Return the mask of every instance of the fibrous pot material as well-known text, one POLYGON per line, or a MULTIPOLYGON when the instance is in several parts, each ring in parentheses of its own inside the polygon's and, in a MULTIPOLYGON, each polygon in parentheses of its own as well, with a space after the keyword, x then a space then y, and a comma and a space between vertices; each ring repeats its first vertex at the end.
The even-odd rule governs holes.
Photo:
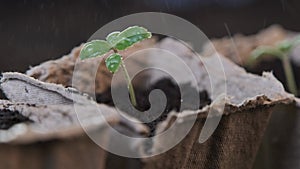
MULTIPOLYGON (((1 110, 17 111, 34 122, 22 126, 26 128, 20 139, 14 138, 17 142, 28 137, 31 139, 43 138, 43 134, 38 132, 37 130, 44 131, 46 137, 53 135, 55 137, 66 136, 74 131, 81 133, 83 132, 81 125, 91 126, 93 128, 105 123, 100 121, 106 119, 107 123, 116 124, 125 121, 114 108, 109 107, 103 104, 98 104, 91 99, 88 95, 83 94, 72 88, 66 88, 60 85, 42 82, 20 73, 7 73, 3 73, 0 86, 6 96, 10 100, 1 100, 0 106, 1 110), (79 123, 78 118, 82 118, 84 123, 79 123), (103 116, 105 118, 97 118, 98 116, 103 116), (98 110, 102 110, 100 115, 98 110), (76 112, 75 105, 78 110, 76 112), (98 121, 95 122, 95 117, 98 121)), ((141 125, 137 125, 136 131, 140 130, 140 132, 148 132, 141 125)), ((0 138, 5 141, 5 136, 0 138)))
MULTIPOLYGON (((263 76, 252 75, 217 53, 212 53, 208 56, 199 58, 190 48, 171 38, 166 38, 155 45, 156 48, 167 49, 176 56, 180 58, 191 70, 196 79, 196 83, 190 82, 201 91, 207 91, 213 103, 199 110, 189 110, 181 112, 171 112, 166 120, 160 123, 157 128, 157 133, 163 132, 173 125, 174 129, 167 139, 154 139, 150 152, 154 152, 158 151, 181 131, 187 124, 191 123, 193 118, 196 118, 195 124, 188 134, 180 143, 170 150, 160 155, 147 159, 143 159, 144 164, 144 168, 150 169, 155 168, 203 168, 237 169, 241 168, 250 169, 253 163, 258 148, 273 107, 273 106, 283 103, 288 104, 294 101, 294 97, 290 94, 286 93, 281 83, 270 73, 264 73, 263 76), (212 120, 223 115, 219 124, 212 136, 206 142, 202 143, 198 142, 200 134, 205 125, 205 120, 212 120), (207 118, 207 114, 211 109, 215 113, 207 118), (224 111, 222 111, 222 104, 224 104, 224 111), (210 68, 208 72, 206 66, 210 68)), ((52 72, 56 72, 61 69, 61 65, 68 64, 74 65, 74 61, 67 58, 73 56, 65 56, 64 58, 54 61, 47 62, 28 71, 27 74, 37 78, 42 81, 59 83, 59 77, 53 75, 49 76, 52 72)), ((145 53, 146 59, 142 59, 143 64, 149 64, 155 66, 158 62, 169 64, 159 65, 165 68, 175 67, 177 69, 172 69, 174 74, 181 74, 181 65, 176 65, 177 61, 171 61, 165 58, 163 54, 159 55, 159 60, 156 60, 158 52, 149 50, 145 53)), ((10 91, 7 98, 20 102, 19 98, 13 98, 21 93, 10 91)), ((5 85, 5 79, 10 79, 14 82, 13 75, 8 74, 4 76, 4 85, 6 89, 10 89, 10 84, 5 85)), ((153 83, 163 76, 151 73, 149 78, 154 79, 149 83, 153 83)), ((86 92, 83 86, 87 83, 83 80, 77 87, 81 92, 86 92)), ((187 78, 179 76, 178 83, 184 83, 189 82, 187 78)), ((107 80, 99 75, 96 79, 100 84, 107 80)), ((62 82, 64 86, 70 86, 69 80, 62 82)), ((67 74, 64 79, 71 79, 72 73, 67 74)), ((82 72, 82 78, 92 78, 82 72)), ((73 67, 71 66, 65 69, 72 72, 73 67)), ((101 93, 107 86, 96 91, 101 93)), ((17 81, 22 81, 22 78, 17 78, 17 81)), ((87 66, 94 63, 85 63, 87 66)), ((65 107, 69 102, 64 102, 65 107)), ((138 81, 140 84, 144 81, 138 81)), ((56 100, 60 101, 61 97, 56 100)), ((104 73, 100 71, 99 74, 104 73)))
MULTIPOLYGON (((146 168, 221 168, 221 169, 244 168, 251 169, 265 129, 272 111, 272 107, 278 104, 284 103, 288 104, 294 101, 295 98, 290 94, 286 93, 281 83, 270 73, 265 73, 261 76, 250 74, 227 59, 216 53, 212 55, 201 58, 201 65, 191 67, 193 72, 196 72, 199 76, 198 83, 199 89, 208 91, 212 100, 212 104, 197 111, 184 111, 180 113, 171 112, 167 120, 161 123, 158 127, 157 132, 160 133, 167 130, 172 124, 175 127, 173 137, 175 138, 177 133, 190 122, 193 117, 198 116, 194 126, 186 137, 179 144, 169 151, 161 155, 146 160, 146 168), (212 109, 218 110, 218 98, 223 92, 224 82, 226 86, 226 96, 223 101, 225 105, 223 112, 218 113, 214 116, 210 116, 207 120, 211 120, 223 114, 221 121, 211 137, 204 143, 198 143, 200 133, 203 130, 208 111, 212 109), (210 74, 206 71, 198 72, 196 71, 203 70, 204 65, 211 68, 210 74), (223 69, 218 66, 220 61, 223 65, 223 69), (218 94, 213 96, 212 88, 218 94), (174 122, 176 118, 178 122, 174 122), (210 82, 209 78, 213 79, 210 82)), ((171 39, 166 39, 159 44, 161 48, 174 48, 181 44, 171 39)), ((168 140, 155 140, 153 151, 159 151, 168 140)), ((196 56, 191 57, 191 52, 186 52, 190 54, 188 58, 197 58, 196 56)), ((167 138, 172 140, 172 137, 167 138)))
MULTIPOLYGON (((299 102, 295 105, 281 106, 275 109, 266 132, 264 139, 257 157, 254 168, 276 168, 280 169, 289 168, 296 168, 300 165, 299 160, 299 153, 298 149, 299 143, 298 130, 299 132, 299 115, 299 102)), ((265 56, 257 60, 254 64, 249 61, 252 50, 259 46, 275 46, 279 43, 286 40, 288 41, 296 37, 299 37, 299 32, 295 32, 285 29, 278 25, 273 25, 255 34, 247 35, 236 34, 231 37, 225 37, 218 39, 213 39, 212 42, 215 46, 216 50, 223 55, 235 62, 245 67, 250 71, 256 73, 260 73, 265 70, 272 70, 274 74, 285 86, 288 89, 285 72, 281 60, 276 57, 269 56, 265 56)), ((292 49, 288 56, 289 57, 294 74, 294 78, 298 86, 300 86, 300 78, 299 74, 300 66, 300 46, 298 45, 292 49)), ((206 54, 214 48, 206 48, 206 54)))
MULTIPOLYGON (((98 141, 104 144, 108 143, 110 139, 109 125, 118 128, 120 132, 125 131, 129 134, 137 134, 142 135, 148 132, 146 128, 139 124, 132 124, 126 119, 122 118, 115 109, 102 104, 98 104, 92 100, 89 96, 83 94, 72 88, 66 88, 61 85, 41 82, 26 75, 18 73, 3 73, 0 86, 6 96, 10 100, 0 100, 0 112, 4 112, 3 116, 10 117, 12 112, 17 113, 21 116, 30 119, 27 121, 18 123, 5 130, 0 130, 0 146, 1 168, 10 169, 26 168, 37 169, 50 167, 56 169, 62 168, 62 167, 79 169, 94 168, 105 169, 106 157, 106 153, 103 149, 93 142, 85 132, 87 131, 97 134, 98 141), (101 114, 98 113, 101 108, 101 114), (82 119, 79 122, 78 118, 82 119)), ((0 123, 2 123, 2 118, 0 118, 0 123)))

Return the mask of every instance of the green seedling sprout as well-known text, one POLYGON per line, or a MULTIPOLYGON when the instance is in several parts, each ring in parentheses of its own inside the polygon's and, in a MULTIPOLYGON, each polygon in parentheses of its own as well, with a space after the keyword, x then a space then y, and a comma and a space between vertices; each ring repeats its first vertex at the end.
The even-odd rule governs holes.
POLYGON ((110 33, 106 38, 106 40, 93 40, 86 43, 83 47, 80 52, 80 57, 82 60, 97 57, 101 57, 111 51, 114 52, 108 56, 105 60, 106 67, 112 74, 118 71, 120 67, 122 68, 129 92, 131 102, 134 106, 138 106, 137 105, 135 94, 133 86, 131 82, 131 79, 125 66, 122 56, 117 52, 124 50, 137 43, 145 39, 151 38, 152 34, 146 29, 142 27, 136 26, 131 26, 121 32, 118 31, 110 33))
POLYGON ((289 57, 289 55, 293 48, 299 45, 300 45, 300 36, 298 36, 292 40, 288 40, 281 42, 274 46, 261 46, 252 51, 250 59, 250 64, 263 57, 267 56, 276 57, 281 60, 284 70, 287 81, 288 88, 290 92, 297 96, 297 88, 293 71, 289 57))

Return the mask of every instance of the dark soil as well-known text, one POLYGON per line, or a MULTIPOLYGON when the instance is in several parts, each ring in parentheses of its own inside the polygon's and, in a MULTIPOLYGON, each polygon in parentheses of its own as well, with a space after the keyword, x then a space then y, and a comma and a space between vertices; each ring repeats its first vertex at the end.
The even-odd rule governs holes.
POLYGON ((6 130, 13 126, 13 125, 24 122, 30 122, 30 120, 29 118, 22 115, 18 112, 17 111, 1 110, 0 111, 0 130, 6 130))
POLYGON ((6 99, 5 95, 4 94, 1 90, 0 88, 0 99, 6 99))
MULTIPOLYGON (((15 111, 4 110, 0 110, 0 130, 6 130, 13 126, 13 125, 24 122, 28 122, 30 121, 29 118, 26 117, 20 114, 19 112, 15 111)), ((0 90, 0 99, 3 99, 7 100, 7 99, 1 89, 0 90)), ((0 77, 1 79, 1 75, 0 77)))
MULTIPOLYGON (((1 89, 0 87, 0 99, 6 99, 5 95, 4 94, 1 89)), ((2 76, 1 72, 0 75, 0 81, 2 77, 2 76)))
MULTIPOLYGON (((158 81, 150 87, 146 89, 139 88, 135 88, 135 92, 137 100, 137 104, 138 104, 136 108, 141 111, 145 111, 149 109, 150 105, 148 98, 151 91, 155 89, 161 89, 167 97, 167 104, 164 111, 160 116, 160 117, 149 123, 145 123, 150 129, 150 137, 154 135, 157 124, 162 121, 166 119, 170 111, 174 110, 178 112, 184 110, 195 110, 200 109, 205 106, 211 103, 211 101, 206 91, 201 91, 199 92, 193 87, 189 84, 182 84, 182 91, 186 93, 181 93, 178 85, 174 83, 171 79, 165 78, 158 81), (185 105, 181 105, 181 95, 189 95, 193 93, 198 93, 200 98, 200 103, 197 103, 193 100, 187 100, 185 105), (200 105, 196 108, 195 105, 200 105)), ((114 106, 111 95, 111 88, 105 92, 96 95, 96 99, 98 103, 102 103, 110 105, 110 106, 114 106)))

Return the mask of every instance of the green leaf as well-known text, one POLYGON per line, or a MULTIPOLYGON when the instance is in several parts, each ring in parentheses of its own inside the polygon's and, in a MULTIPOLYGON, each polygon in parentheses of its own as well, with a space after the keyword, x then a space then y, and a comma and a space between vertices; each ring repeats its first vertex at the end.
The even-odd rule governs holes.
POLYGON ((252 51, 252 52, 249 58, 248 63, 245 63, 249 66, 253 65, 256 62, 263 57, 268 56, 276 57, 282 59, 284 57, 284 53, 280 50, 277 48, 269 46, 261 46, 259 47, 252 51))
POLYGON ((107 57, 105 61, 106 65, 106 66, 110 72, 111 71, 112 73, 116 73, 114 72, 118 71, 119 68, 122 61, 122 59, 121 55, 120 55, 116 53, 115 53, 113 54, 112 54, 108 57, 107 57))
POLYGON ((115 32, 111 34, 108 35, 107 39, 110 44, 115 48, 119 50, 123 50, 126 49, 136 43, 148 38, 151 38, 152 34, 146 29, 142 27, 137 26, 133 26, 131 27, 130 27, 121 32, 115 32))
POLYGON ((112 47, 111 46, 109 43, 103 40, 94 40, 89 42, 84 45, 80 52, 80 57, 83 61, 83 59, 91 58, 103 55, 110 51, 112 47))
POLYGON ((278 49, 283 52, 289 52, 293 47, 293 42, 291 41, 284 41, 280 43, 277 45, 277 47, 278 49))
POLYGON ((106 38, 107 42, 111 44, 115 44, 118 36, 120 33, 119 31, 115 31, 117 32, 113 32, 109 34, 106 38))
POLYGON ((267 46, 261 46, 256 49, 251 53, 251 57, 254 59, 258 59, 262 57, 267 55, 272 56, 279 57, 277 58, 282 58, 284 54, 282 51, 276 48, 267 46))
POLYGON ((289 53, 292 48, 297 47, 300 43, 300 36, 299 36, 295 37, 295 38, 291 40, 287 40, 282 42, 277 45, 278 48, 283 52, 289 53))

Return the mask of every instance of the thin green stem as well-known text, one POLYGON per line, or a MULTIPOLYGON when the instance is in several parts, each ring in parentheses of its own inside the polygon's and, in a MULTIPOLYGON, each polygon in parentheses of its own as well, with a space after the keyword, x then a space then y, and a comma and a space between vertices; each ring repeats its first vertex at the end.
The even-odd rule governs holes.
POLYGON ((135 94, 133 86, 131 82, 131 79, 127 70, 123 61, 121 61, 121 66, 125 76, 125 78, 127 82, 128 86, 127 86, 129 91, 131 102, 133 105, 134 106, 136 107, 137 105, 135 94))
POLYGON ((288 88, 290 92, 294 94, 296 97, 297 95, 297 88, 294 77, 295 77, 293 71, 290 60, 287 54, 285 55, 281 58, 285 74, 287 81, 288 88))

